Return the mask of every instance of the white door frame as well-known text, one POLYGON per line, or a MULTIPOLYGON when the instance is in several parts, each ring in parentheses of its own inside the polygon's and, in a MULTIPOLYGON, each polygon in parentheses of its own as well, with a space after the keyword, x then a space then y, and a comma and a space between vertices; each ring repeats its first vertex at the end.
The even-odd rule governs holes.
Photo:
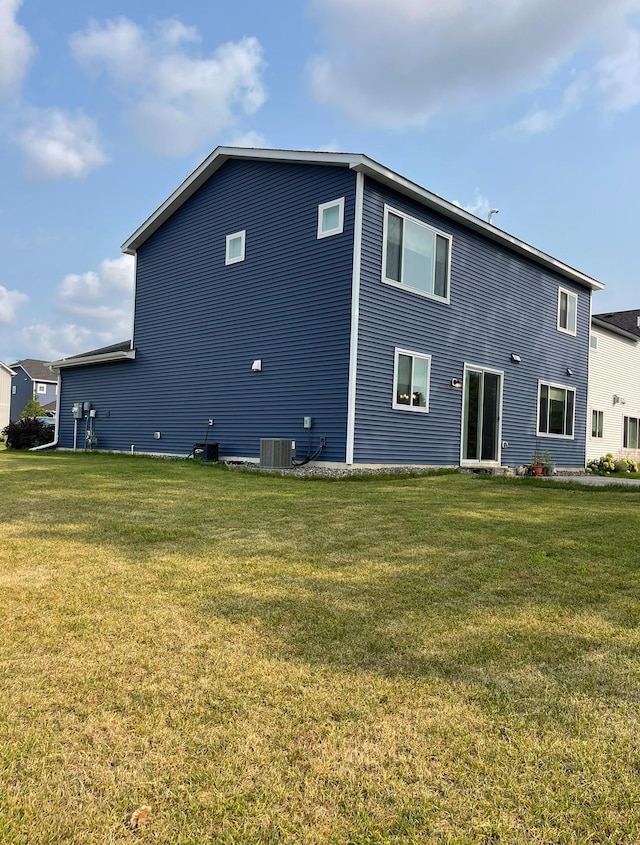
POLYGON ((465 361, 464 368, 462 392, 460 438, 460 465, 470 467, 492 467, 501 465, 502 425, 504 379, 504 371, 481 365, 470 364, 465 361), (497 406, 496 459, 491 461, 481 459, 473 460, 464 458, 465 425, 464 425, 468 376, 469 371, 478 372, 482 374, 491 373, 499 377, 499 392, 497 406))

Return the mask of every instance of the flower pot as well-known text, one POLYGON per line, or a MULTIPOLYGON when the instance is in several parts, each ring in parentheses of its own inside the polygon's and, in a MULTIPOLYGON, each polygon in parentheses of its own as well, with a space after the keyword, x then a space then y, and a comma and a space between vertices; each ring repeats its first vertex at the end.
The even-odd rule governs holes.
POLYGON ((533 475, 538 476, 542 476, 543 474, 543 466, 539 465, 533 465, 532 467, 533 475))

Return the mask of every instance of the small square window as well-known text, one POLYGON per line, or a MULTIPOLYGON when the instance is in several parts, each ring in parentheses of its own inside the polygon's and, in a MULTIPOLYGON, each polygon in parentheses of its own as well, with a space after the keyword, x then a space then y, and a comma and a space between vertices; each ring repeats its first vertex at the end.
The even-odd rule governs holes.
POLYGON ((424 412, 429 412, 429 393, 431 356, 418 354, 403 350, 395 349, 393 409, 397 409, 424 412))
POLYGON ((246 229, 226 236, 226 257, 225 264, 227 265, 244 261, 245 257, 245 246, 246 229))
POLYGON ((318 222, 317 237, 318 239, 342 233, 344 225, 344 196, 340 199, 318 205, 318 222))
POLYGON ((37 386, 37 393, 40 394, 44 394, 47 392, 47 388, 46 384, 42 383, 38 383, 37 386))
POLYGON ((558 330, 575 336, 577 332, 577 295, 560 287, 558 293, 558 311, 557 326, 558 330))

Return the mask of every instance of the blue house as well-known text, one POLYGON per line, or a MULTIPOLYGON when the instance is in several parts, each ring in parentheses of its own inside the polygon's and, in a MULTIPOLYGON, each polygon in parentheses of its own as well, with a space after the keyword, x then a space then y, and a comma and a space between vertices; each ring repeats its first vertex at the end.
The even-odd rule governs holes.
POLYGON ((261 439, 291 439, 299 459, 313 453, 318 461, 339 464, 403 464, 481 467, 528 464, 534 450, 549 449, 557 466, 584 467, 591 293, 602 284, 361 155, 218 147, 123 245, 123 252, 137 257, 133 336, 130 342, 54 363, 61 376, 58 442, 64 448, 89 444, 100 449, 188 456, 197 442, 216 441, 221 459, 258 459, 261 439))
POLYGON ((49 362, 37 359, 24 359, 10 365, 14 373, 12 377, 11 386, 10 420, 14 422, 20 419, 20 415, 29 401, 35 399, 47 411, 51 413, 55 412, 57 404, 57 378, 49 367, 49 362))

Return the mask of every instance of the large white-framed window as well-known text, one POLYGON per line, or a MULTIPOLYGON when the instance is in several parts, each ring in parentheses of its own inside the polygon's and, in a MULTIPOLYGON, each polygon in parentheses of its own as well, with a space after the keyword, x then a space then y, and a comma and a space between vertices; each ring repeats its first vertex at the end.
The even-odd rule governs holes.
POLYGON ((640 429, 640 419, 633 417, 625 416, 623 426, 623 448, 630 449, 639 449, 640 429))
POLYGON ((592 427, 591 434, 592 438, 603 438, 603 423, 604 415, 603 411, 592 409, 592 427))
POLYGON ((558 288, 558 305, 557 326, 558 330, 569 334, 575 336, 577 332, 577 295, 574 293, 563 288, 558 288))
POLYGON ((226 251, 225 264, 228 265, 244 261, 245 256, 246 229, 226 236, 226 251))
POLYGON ((344 209, 345 197, 318 205, 318 220, 317 237, 318 239, 327 237, 342 233, 344 225, 344 209))
POLYGON ((407 350, 396 348, 394 365, 393 408, 427 413, 429 409, 429 395, 431 360, 431 356, 407 350))
POLYGON ((37 383, 37 393, 40 394, 46 394, 47 390, 47 385, 44 383, 37 383))
POLYGON ((575 405, 575 389, 567 386, 539 381, 538 386, 538 422, 537 431, 538 435, 554 437, 574 438, 575 405))
POLYGON ((449 302, 450 272, 450 261, 452 240, 451 236, 443 233, 414 218, 385 205, 384 222, 382 280, 386 283, 398 286, 443 302, 449 302))

